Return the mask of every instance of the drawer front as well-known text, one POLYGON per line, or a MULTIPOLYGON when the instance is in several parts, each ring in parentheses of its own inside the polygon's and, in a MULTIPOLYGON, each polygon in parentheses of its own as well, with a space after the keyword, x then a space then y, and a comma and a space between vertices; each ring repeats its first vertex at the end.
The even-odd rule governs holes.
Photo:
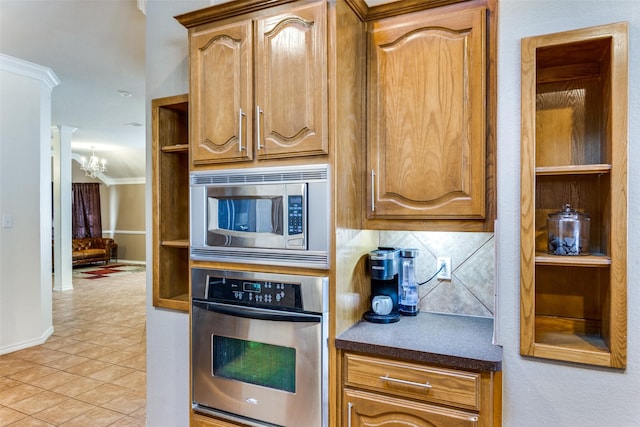
POLYGON ((480 411, 480 374, 476 373, 449 369, 431 367, 415 363, 395 361, 379 358, 347 353, 344 356, 344 365, 345 385, 362 388, 415 399, 463 407, 480 411))
POLYGON ((196 414, 192 414, 190 427, 240 427, 240 425, 229 422, 196 414))
POLYGON ((479 416, 475 413, 412 401, 357 390, 343 389, 343 404, 342 427, 349 427, 423 427, 427 426, 438 427, 479 427, 479 416))

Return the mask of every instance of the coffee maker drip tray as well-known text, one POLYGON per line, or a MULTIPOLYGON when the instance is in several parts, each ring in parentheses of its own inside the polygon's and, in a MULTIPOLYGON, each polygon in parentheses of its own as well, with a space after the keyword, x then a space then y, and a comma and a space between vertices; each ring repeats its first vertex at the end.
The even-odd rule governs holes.
POLYGON ((377 314, 371 310, 369 310, 363 314, 363 319, 370 322, 375 323, 385 324, 398 322, 400 320, 400 316, 398 312, 392 312, 386 315, 381 315, 377 314))

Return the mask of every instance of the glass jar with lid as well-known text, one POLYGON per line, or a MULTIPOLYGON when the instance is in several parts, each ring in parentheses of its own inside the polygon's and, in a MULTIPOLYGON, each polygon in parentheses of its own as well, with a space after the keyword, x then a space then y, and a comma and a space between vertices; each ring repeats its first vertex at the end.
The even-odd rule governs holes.
POLYGON ((549 214, 547 221, 548 241, 548 253, 555 255, 569 256, 582 255, 589 255, 590 225, 590 218, 588 214, 574 210, 569 204, 565 204, 562 209, 556 212, 549 214))

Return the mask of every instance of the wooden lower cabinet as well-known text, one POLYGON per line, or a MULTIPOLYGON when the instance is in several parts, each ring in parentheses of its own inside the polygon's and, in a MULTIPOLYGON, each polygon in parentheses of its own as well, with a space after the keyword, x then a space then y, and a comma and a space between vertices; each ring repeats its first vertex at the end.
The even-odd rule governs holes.
POLYGON ((239 427, 239 425, 218 419, 197 414, 192 414, 191 419, 190 427, 239 427))
POLYGON ((342 427, 392 426, 403 427, 410 426, 421 427, 426 426, 459 427, 492 427, 501 425, 501 372, 492 372, 454 369, 426 364, 350 352, 343 352, 341 359, 342 366, 341 373, 342 377, 341 412, 340 418, 342 427))
POLYGON ((404 426, 421 427, 427 425, 431 426, 464 427, 479 426, 477 413, 464 411, 397 398, 387 396, 376 393, 365 392, 357 390, 343 389, 343 410, 342 425, 351 427, 380 426, 404 426))

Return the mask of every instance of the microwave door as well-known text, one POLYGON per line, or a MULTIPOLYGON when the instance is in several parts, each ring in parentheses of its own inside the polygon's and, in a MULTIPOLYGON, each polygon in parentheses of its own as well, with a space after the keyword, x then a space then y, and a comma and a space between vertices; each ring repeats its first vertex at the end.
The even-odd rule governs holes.
POLYGON ((271 199, 259 199, 255 200, 255 219, 252 220, 255 225, 255 232, 260 233, 273 233, 278 234, 278 222, 281 222, 281 208, 278 213, 278 205, 281 205, 281 198, 275 198, 271 199))
POLYGON ((207 204, 208 208, 207 218, 207 246, 221 246, 247 248, 281 249, 285 247, 285 237, 283 233, 284 212, 282 196, 213 196, 209 195, 207 204))

